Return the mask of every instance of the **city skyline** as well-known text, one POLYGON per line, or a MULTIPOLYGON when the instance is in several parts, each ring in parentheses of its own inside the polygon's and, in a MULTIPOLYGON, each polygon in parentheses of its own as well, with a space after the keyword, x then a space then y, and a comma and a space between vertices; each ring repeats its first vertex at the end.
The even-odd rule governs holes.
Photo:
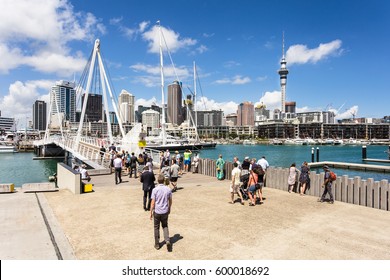
POLYGON ((49 88, 59 80, 78 81, 96 39, 101 40, 101 50, 117 96, 123 89, 133 94, 136 99, 135 108, 139 105, 149 106, 154 103, 161 106, 161 98, 157 30, 156 21, 160 19, 165 40, 170 49, 178 78, 173 72, 169 56, 164 56, 165 94, 168 85, 177 79, 183 83, 183 97, 194 90, 192 68, 195 60, 200 83, 197 89, 197 110, 222 109, 226 115, 237 111, 238 105, 246 101, 265 104, 270 109, 280 108, 281 92, 279 70, 282 57, 282 37, 284 32, 285 58, 289 72, 286 90, 286 102, 296 101, 298 112, 330 109, 336 112, 338 118, 367 117, 380 118, 388 114, 386 101, 389 52, 389 19, 390 3, 380 0, 363 2, 353 1, 259 1, 235 1, 227 3, 220 1, 166 1, 162 3, 151 1, 114 1, 108 6, 102 1, 66 1, 53 0, 48 3, 42 1, 2 0, 0 32, 0 53, 3 59, 0 63, 0 109, 4 116, 17 118, 32 117, 31 106, 37 99, 49 102, 49 88))

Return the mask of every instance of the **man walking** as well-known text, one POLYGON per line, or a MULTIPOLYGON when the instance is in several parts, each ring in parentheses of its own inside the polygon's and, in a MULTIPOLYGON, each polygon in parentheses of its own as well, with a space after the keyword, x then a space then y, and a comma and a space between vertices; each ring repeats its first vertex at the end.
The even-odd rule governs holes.
POLYGON ((137 166, 138 160, 133 151, 131 154, 129 165, 130 167, 129 178, 131 178, 134 171, 134 177, 137 178, 137 166))
POLYGON ((238 167, 238 163, 234 161, 233 166, 232 175, 232 179, 230 189, 231 195, 231 199, 230 203, 233 204, 235 203, 234 196, 235 193, 240 197, 241 201, 241 205, 244 205, 244 200, 240 190, 240 181, 241 171, 238 167))
POLYGON ((140 181, 143 185, 142 186, 143 192, 144 190, 143 202, 143 206, 145 211, 149 211, 150 210, 151 202, 151 198, 152 190, 153 190, 155 186, 154 182, 155 180, 155 176, 153 172, 149 171, 149 167, 145 166, 142 173, 140 177, 140 181))
POLYGON ((170 182, 172 186, 172 190, 174 193, 177 189, 177 183, 180 170, 180 168, 176 161, 176 159, 172 159, 172 164, 170 168, 170 182))
POLYGON ((160 173, 157 180, 159 184, 153 189, 151 198, 152 198, 150 213, 150 220, 154 219, 154 227, 155 249, 160 249, 160 242, 159 244, 160 236, 160 222, 163 229, 164 239, 167 246, 168 252, 172 251, 172 245, 170 241, 168 225, 168 216, 169 216, 172 204, 172 193, 169 187, 163 184, 164 182, 164 175, 160 173))
POLYGON ((323 188, 324 186, 324 191, 321 197, 318 201, 320 202, 324 202, 327 193, 328 193, 330 197, 329 203, 333 204, 334 202, 334 198, 332 192, 332 182, 330 174, 330 170, 328 166, 324 164, 323 168, 325 172, 324 178, 324 182, 322 185, 323 188))
POLYGON ((115 169, 115 183, 118 184, 122 182, 121 176, 122 168, 122 159, 118 152, 113 160, 113 165, 115 169))

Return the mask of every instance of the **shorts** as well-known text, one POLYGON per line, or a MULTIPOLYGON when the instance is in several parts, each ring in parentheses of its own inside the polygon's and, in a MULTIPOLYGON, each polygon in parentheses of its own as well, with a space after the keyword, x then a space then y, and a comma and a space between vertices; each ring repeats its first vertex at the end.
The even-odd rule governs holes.
POLYGON ((253 185, 249 187, 248 192, 250 192, 252 195, 256 193, 257 189, 255 185, 253 185))
POLYGON ((235 185, 230 185, 230 192, 233 193, 238 193, 239 191, 240 184, 233 184, 235 185))
POLYGON ((177 182, 178 178, 179 177, 171 177, 170 180, 172 182, 177 182))
POLYGON ((191 160, 189 158, 188 160, 184 160, 184 165, 190 165, 191 164, 191 160))

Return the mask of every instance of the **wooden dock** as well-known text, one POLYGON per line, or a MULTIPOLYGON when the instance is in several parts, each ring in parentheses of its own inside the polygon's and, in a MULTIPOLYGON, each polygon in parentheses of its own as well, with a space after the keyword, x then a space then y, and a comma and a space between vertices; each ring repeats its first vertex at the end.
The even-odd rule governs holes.
POLYGON ((365 158, 367 159, 362 159, 363 161, 367 162, 371 162, 386 163, 390 163, 390 160, 380 159, 375 159, 365 158))
POLYGON ((309 163, 307 164, 311 167, 321 167, 325 165, 329 166, 331 168, 349 169, 354 170, 372 171, 379 172, 383 172, 385 173, 390 172, 390 166, 381 165, 363 164, 356 163, 336 162, 324 161, 322 162, 315 162, 309 163))

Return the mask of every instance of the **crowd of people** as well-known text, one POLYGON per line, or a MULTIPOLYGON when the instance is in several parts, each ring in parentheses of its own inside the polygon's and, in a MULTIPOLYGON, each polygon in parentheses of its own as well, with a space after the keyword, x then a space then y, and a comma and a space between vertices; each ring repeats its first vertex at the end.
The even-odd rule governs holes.
MULTIPOLYGON (((160 152, 160 164, 159 168, 153 168, 153 160, 145 152, 138 155, 124 151, 119 152, 114 145, 111 145, 108 150, 111 156, 111 166, 115 171, 115 183, 118 184, 122 183, 122 175, 126 175, 130 178, 139 178, 144 193, 143 198, 143 207, 144 211, 150 211, 150 219, 154 221, 154 226, 155 248, 160 250, 160 224, 162 227, 165 241, 168 251, 172 251, 172 245, 169 237, 168 222, 168 217, 170 213, 172 204, 172 193, 178 190, 178 183, 179 177, 191 171, 196 174, 198 168, 199 160, 198 154, 186 149, 183 154, 176 150, 172 155, 168 149, 160 152)), ((233 157, 233 166, 229 192, 230 190, 230 204, 234 204, 238 201, 241 205, 245 205, 245 200, 249 200, 249 206, 260 205, 264 203, 263 193, 263 189, 266 185, 266 178, 269 164, 264 155, 259 160, 246 156, 241 163, 238 157, 233 157)), ((295 163, 292 163, 289 169, 288 182, 288 192, 299 192, 302 197, 310 186, 310 168, 305 161, 299 171, 295 163)), ((330 171, 328 167, 324 165, 325 175, 323 187, 325 187, 324 192, 319 201, 324 202, 326 194, 330 194, 330 203, 333 203, 332 189, 332 182, 330 178, 330 171)), ((216 176, 219 181, 225 179, 225 161, 221 154, 216 161, 216 176)), ((90 178, 85 165, 81 165, 78 169, 82 176, 82 180, 89 182, 90 178)), ((105 153, 106 151, 103 146, 100 153, 105 153)))
MULTIPOLYGON (((254 206, 257 204, 263 204, 262 188, 266 183, 266 172, 269 167, 269 163, 264 156, 257 161, 255 157, 250 159, 247 155, 241 164, 237 156, 233 158, 233 166, 230 187, 230 195, 231 195, 229 203, 233 204, 237 201, 234 199, 235 193, 239 198, 240 205, 245 205, 244 200, 249 199, 249 206, 254 206)), ((223 180, 225 177, 225 161, 222 155, 220 155, 216 161, 216 176, 218 180, 223 180)))
MULTIPOLYGON (((266 184, 266 175, 269 164, 264 155, 258 160, 246 156, 241 164, 237 156, 233 158, 233 166, 229 192, 230 190, 230 204, 234 204, 237 200, 233 199, 236 194, 241 205, 245 205, 244 200, 249 199, 249 206, 253 206, 257 204, 263 204, 263 194, 262 189, 266 184)), ((305 160, 299 170, 293 162, 290 167, 287 180, 289 193, 295 192, 303 196, 310 187, 310 168, 307 162, 305 160)), ((328 193, 330 197, 329 201, 332 205, 335 202, 332 194, 332 182, 330 176, 330 171, 329 167, 325 165, 323 168, 325 172, 323 186, 324 190, 319 202, 323 202, 328 193)), ((219 180, 223 180, 225 176, 225 161, 221 154, 216 161, 216 178, 219 180)))

